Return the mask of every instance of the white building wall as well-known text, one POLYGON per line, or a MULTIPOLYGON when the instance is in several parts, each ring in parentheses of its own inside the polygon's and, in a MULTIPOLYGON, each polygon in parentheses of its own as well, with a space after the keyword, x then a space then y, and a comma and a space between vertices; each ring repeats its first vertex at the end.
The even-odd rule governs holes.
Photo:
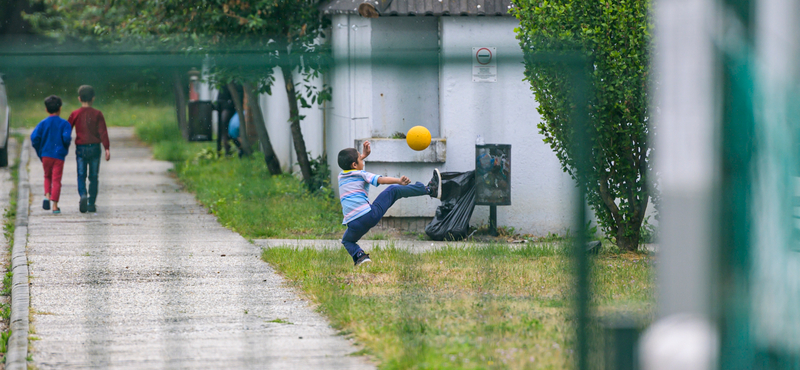
POLYGON ((326 145, 333 187, 337 192, 336 177, 340 170, 337 161, 338 152, 343 148, 353 147, 356 139, 370 137, 371 87, 372 82, 371 65, 368 58, 370 51, 370 19, 345 15, 337 15, 332 18, 331 35, 330 39, 334 63, 328 78, 332 87, 332 101, 328 103, 326 114, 326 145))
POLYGON ((373 137, 392 137, 395 132, 405 133, 412 127, 419 125, 429 129, 433 137, 439 137, 439 92, 438 17, 384 17, 371 22, 372 55, 380 58, 373 62, 372 85, 372 125, 371 129, 373 137), (384 60, 396 61, 396 63, 383 63, 384 60))
MULTIPOLYGON (((295 149, 293 142, 289 120, 289 111, 287 95, 285 88, 285 82, 280 68, 275 68, 273 72, 275 79, 271 91, 271 95, 263 94, 259 95, 259 101, 270 138, 271 143, 284 171, 294 173, 299 171, 295 149)), ((312 159, 321 155, 324 147, 323 124, 323 110, 318 104, 313 104, 311 108, 302 108, 298 100, 299 114, 306 117, 300 123, 307 151, 311 152, 312 159)), ((301 82, 301 86, 295 86, 298 91, 305 92, 303 85, 303 76, 295 71, 294 76, 295 83, 301 82)), ((322 88, 322 79, 315 79, 310 82, 318 88, 322 88)))
MULTIPOLYGON (((521 49, 514 33, 519 21, 510 17, 441 17, 440 21, 443 62, 440 81, 441 123, 443 135, 447 140, 447 161, 444 167, 448 171, 467 171, 475 168, 474 157, 476 136, 481 134, 487 144, 512 144, 511 190, 512 206, 498 206, 498 226, 513 226, 519 232, 544 235, 550 232, 564 232, 572 224, 574 181, 563 171, 553 151, 544 143, 536 125, 542 120, 536 110, 537 105, 528 82, 523 81, 524 66, 521 62, 521 49), (497 47, 497 83, 472 83, 472 47, 497 47)), ((488 223, 488 206, 476 206, 472 224, 488 223)))

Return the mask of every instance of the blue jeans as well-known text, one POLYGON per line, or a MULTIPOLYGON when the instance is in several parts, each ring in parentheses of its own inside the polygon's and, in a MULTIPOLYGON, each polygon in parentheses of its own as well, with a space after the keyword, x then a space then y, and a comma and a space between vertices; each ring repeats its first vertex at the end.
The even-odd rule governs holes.
POLYGON ((95 144, 76 145, 77 171, 78 189, 79 194, 82 198, 87 196, 86 182, 88 169, 89 186, 88 193, 88 204, 95 204, 98 191, 98 177, 101 158, 101 148, 99 143, 95 144))
POLYGON ((386 188, 375 200, 372 204, 369 212, 348 223, 342 241, 349 254, 355 258, 356 254, 362 250, 356 243, 367 232, 378 223, 386 212, 398 199, 426 195, 428 194, 426 187, 421 182, 417 182, 409 185, 392 185, 386 188))

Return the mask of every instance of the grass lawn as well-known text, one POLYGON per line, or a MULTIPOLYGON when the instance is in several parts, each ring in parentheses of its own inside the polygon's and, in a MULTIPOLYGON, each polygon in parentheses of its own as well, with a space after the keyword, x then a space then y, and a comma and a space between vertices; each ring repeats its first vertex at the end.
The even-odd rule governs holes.
POLYGON ((175 174, 188 190, 193 192, 198 200, 217 216, 220 223, 248 238, 339 238, 344 229, 341 223, 341 210, 338 200, 331 197, 330 193, 309 193, 298 179, 290 175, 271 176, 260 154, 256 153, 250 158, 218 157, 214 151, 215 143, 188 143, 182 140, 174 118, 170 116, 170 122, 166 123, 155 120, 137 123, 136 133, 139 138, 153 146, 154 156, 158 159, 173 161, 176 165, 175 174))
MULTIPOLYGON (((356 270, 344 249, 323 251, 276 248, 263 250, 262 257, 314 303, 335 327, 350 335, 385 369, 507 368, 562 369, 572 367, 573 330, 570 294, 570 257, 556 248, 524 243, 520 248, 501 245, 441 250, 417 254, 391 248, 372 250, 373 263, 356 270)), ((182 142, 176 125, 149 121, 137 124, 136 132, 141 139, 152 144, 155 157, 176 163, 176 176, 226 226, 249 238, 269 237, 290 238, 339 238, 343 229, 340 223, 341 212, 337 200, 322 194, 309 194, 295 177, 287 176, 271 177, 259 155, 250 159, 218 158, 208 144, 182 142)), ((647 255, 606 253, 595 258, 594 303, 596 316, 601 317, 617 312, 626 312, 647 321, 654 309, 651 257, 647 255)))
MULTIPOLYGON (((562 369, 571 367, 574 329, 570 317, 570 257, 552 247, 529 244, 519 248, 499 245, 461 249, 452 248, 418 254, 391 248, 371 251, 372 263, 355 270, 346 251, 297 250, 289 248, 264 249, 262 257, 319 305, 319 310, 329 317, 335 327, 353 336, 383 369, 462 369, 511 368, 562 369)), ((653 290, 651 257, 640 254, 607 254, 595 258, 594 304, 599 315, 624 312, 647 318, 653 310, 653 290)))
POLYGON ((249 159, 230 158, 189 160, 178 168, 178 176, 188 189, 196 194, 197 199, 216 215, 220 223, 248 238, 339 238, 344 229, 341 223, 341 210, 338 200, 323 194, 310 194, 300 181, 290 175, 280 176, 270 176, 262 157, 256 156, 249 159))
MULTIPOLYGON (((93 107, 102 111, 108 126, 132 127, 147 122, 158 122, 164 124, 168 122, 175 122, 175 111, 171 105, 163 104, 158 105, 145 103, 133 104, 119 100, 107 101, 97 100, 93 107)), ((44 97, 40 99, 16 99, 9 95, 9 102, 12 112, 12 127, 34 128, 39 122, 48 116, 43 103, 44 97)), ((63 101, 61 118, 67 119, 72 111, 81 108, 76 96, 73 100, 67 99, 63 101)))

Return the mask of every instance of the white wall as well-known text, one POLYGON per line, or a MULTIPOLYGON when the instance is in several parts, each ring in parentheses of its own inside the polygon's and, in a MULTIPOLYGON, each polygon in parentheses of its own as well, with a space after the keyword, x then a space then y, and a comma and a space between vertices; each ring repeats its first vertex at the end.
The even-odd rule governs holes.
MULTIPOLYGON (((524 67, 521 62, 521 51, 513 29, 518 26, 518 21, 510 17, 441 17, 441 29, 443 62, 440 82, 441 122, 443 136, 447 138, 447 162, 444 168, 449 171, 465 171, 474 169, 475 136, 482 135, 486 143, 512 144, 511 192, 513 205, 498 207, 498 225, 511 226, 521 232, 542 235, 552 232, 563 232, 572 223, 574 181, 563 171, 554 153, 544 142, 536 126, 540 121, 530 84, 523 80, 524 67), (497 83, 472 83, 472 47, 497 47, 497 83)), ((488 223, 488 206, 477 206, 471 223, 488 223)))
MULTIPOLYGON (((521 51, 513 30, 519 23, 511 17, 440 17, 438 21, 442 58, 438 79, 438 126, 432 123, 429 127, 434 135, 446 139, 446 163, 426 163, 404 162, 402 158, 392 162, 379 162, 367 160, 366 169, 377 174, 392 176, 407 175, 413 180, 427 183, 435 166, 444 171, 466 171, 474 169, 474 148, 476 135, 482 135, 487 143, 512 144, 512 205, 498 208, 498 225, 515 227, 519 232, 544 235, 550 232, 563 233, 571 224, 574 182, 565 174, 551 149, 544 144, 536 126, 540 119, 529 83, 522 80, 524 67, 521 63, 521 51), (472 47, 497 47, 498 69, 496 83, 472 83, 472 47)), ((381 117, 380 89, 402 91, 407 82, 399 75, 385 72, 388 66, 369 63, 352 63, 376 48, 375 42, 388 43, 399 35, 404 37, 399 46, 428 45, 421 32, 401 32, 413 18, 390 17, 371 20, 356 16, 338 15, 333 17, 331 39, 336 66, 330 76, 333 92, 333 100, 327 119, 327 148, 333 179, 339 171, 335 156, 342 148, 353 147, 354 140, 386 135, 399 130, 403 125, 381 117)), ((386 215, 395 217, 432 216, 439 201, 421 197, 398 201, 386 215)), ((419 95, 411 95, 411 104, 406 104, 406 96, 393 96, 392 107, 405 110, 415 109, 414 99, 419 95)), ((488 223, 488 206, 477 206, 471 224, 488 223)), ((421 103, 416 111, 408 112, 409 116, 430 111, 421 103)), ((409 153, 397 153, 397 157, 411 157, 413 153, 408 148, 409 153)), ((375 198, 383 188, 371 190, 371 198, 375 198)))
POLYGON ((429 129, 433 137, 439 137, 439 94, 438 17, 384 17, 371 22, 372 55, 381 57, 372 63, 372 110, 371 129, 373 137, 391 137, 396 132, 406 133, 410 128, 419 125, 429 129), (386 59, 398 62, 393 64, 381 63, 386 59))
POLYGON ((326 146, 334 190, 338 190, 335 185, 336 177, 340 170, 337 161, 337 154, 342 149, 354 146, 354 141, 359 138, 367 138, 371 136, 369 118, 371 114, 371 88, 372 80, 371 66, 367 61, 370 51, 370 20, 359 16, 337 15, 332 17, 331 35, 330 39, 334 63, 328 78, 332 87, 332 99, 326 112, 326 146))
MULTIPOLYGON (((271 91, 272 95, 260 94, 259 101, 270 138, 270 141, 284 171, 295 173, 299 171, 295 149, 292 138, 289 120, 289 111, 285 82, 280 68, 275 68, 273 72, 275 79, 271 91)), ((299 114, 306 116, 301 122, 301 127, 307 151, 311 152, 312 160, 323 153, 323 109, 317 104, 313 104, 311 108, 300 108, 299 114)), ((294 83, 303 82, 302 75, 294 71, 294 83)), ((311 82, 319 88, 323 87, 321 79, 316 79, 311 82)), ((296 87, 297 91, 306 92, 302 84, 296 87)))

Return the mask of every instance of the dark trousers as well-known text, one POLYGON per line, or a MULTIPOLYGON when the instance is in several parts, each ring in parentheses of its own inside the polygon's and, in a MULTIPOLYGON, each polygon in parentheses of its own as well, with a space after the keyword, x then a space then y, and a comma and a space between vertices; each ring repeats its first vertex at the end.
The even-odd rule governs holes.
POLYGON ((367 232, 376 225, 387 211, 398 199, 426 195, 428 194, 424 184, 418 182, 408 185, 391 185, 381 192, 372 204, 370 212, 348 223, 347 228, 342 239, 342 243, 345 247, 350 255, 354 257, 358 252, 363 250, 356 243, 367 232))
POLYGON ((77 173, 78 190, 79 194, 82 198, 87 196, 86 180, 88 175, 89 182, 88 195, 88 204, 95 204, 98 192, 98 179, 101 156, 101 145, 98 143, 96 144, 76 145, 77 173))

